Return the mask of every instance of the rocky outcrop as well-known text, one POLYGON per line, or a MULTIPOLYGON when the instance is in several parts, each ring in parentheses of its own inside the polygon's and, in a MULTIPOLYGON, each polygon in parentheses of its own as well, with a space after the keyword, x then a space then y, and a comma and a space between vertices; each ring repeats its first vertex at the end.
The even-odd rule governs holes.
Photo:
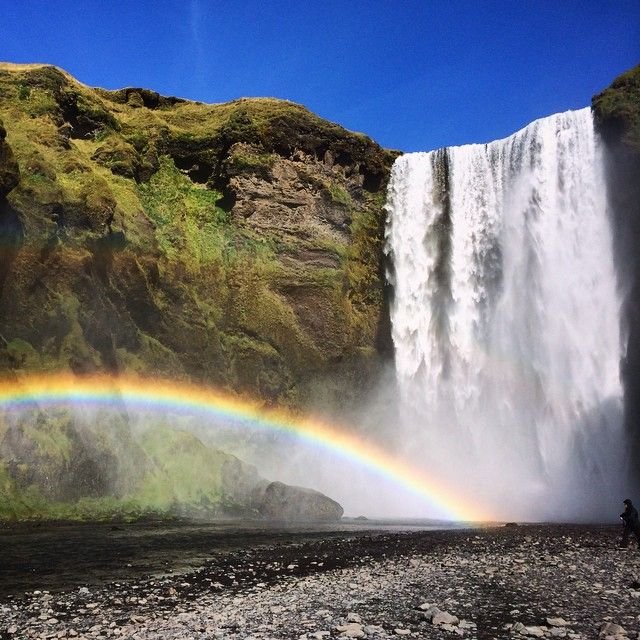
POLYGON ((99 412, 36 408, 19 413, 5 412, 0 418, 0 521, 39 519, 127 519, 145 517, 231 518, 302 521, 337 521, 342 515, 342 508, 336 502, 316 491, 270 482, 259 475, 256 469, 233 456, 206 445, 191 432, 174 428, 169 420, 140 421, 134 428, 129 421, 126 408, 123 404, 120 411, 99 412))
POLYGON ((9 140, 22 170, 18 184, 13 172, 8 203, 12 212, 0 231, 13 237, 11 266, 5 270, 0 301, 0 332, 7 345, 28 343, 35 357, 18 362, 0 343, 0 361, 11 370, 43 367, 77 371, 129 371, 176 376, 251 393, 271 402, 300 406, 315 402, 347 403, 372 384, 390 347, 382 261, 385 185, 394 155, 367 138, 320 119, 300 105, 273 99, 244 99, 221 105, 204 105, 133 88, 112 92, 87 87, 53 66, 0 64, 0 116, 4 117, 9 140))
POLYGON ((280 482, 272 482, 263 486, 258 487, 254 492, 252 503, 260 514, 269 520, 288 521, 323 521, 332 522, 337 521, 343 516, 343 509, 338 503, 317 491, 309 489, 287 485, 280 482))
POLYGON ((20 174, 18 164, 15 159, 11 148, 6 141, 6 130, 1 119, 0 119, 0 198, 5 197, 11 190, 17 186, 20 178, 20 174))
POLYGON ((608 88, 593 97, 592 107, 600 128, 601 133, 609 145, 623 144, 628 150, 634 150, 640 153, 640 64, 617 77, 608 88))
POLYGON ((605 142, 607 165, 608 197, 614 222, 615 253, 621 289, 624 295, 623 328, 627 342, 625 359, 622 364, 622 374, 625 390, 626 427, 635 440, 636 453, 640 453, 640 432, 637 427, 640 420, 640 254, 638 250, 640 243, 640 65, 614 79, 611 86, 593 98, 592 107, 598 128, 605 142))
POLYGON ((18 185, 20 178, 20 170, 11 148, 6 139, 6 130, 1 119, 0 121, 0 296, 2 293, 3 287, 23 238, 23 229, 20 217, 7 200, 6 196, 18 185))

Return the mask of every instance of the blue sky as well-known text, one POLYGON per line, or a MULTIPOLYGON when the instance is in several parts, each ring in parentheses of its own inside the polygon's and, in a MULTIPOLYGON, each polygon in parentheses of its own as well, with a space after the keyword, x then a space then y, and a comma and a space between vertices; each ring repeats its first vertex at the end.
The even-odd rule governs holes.
POLYGON ((16 62, 45 62, 60 65, 86 84, 111 88, 143 86, 168 94, 209 102, 222 102, 243 96, 272 96, 300 102, 320 115, 353 130, 365 132, 385 146, 406 151, 427 150, 447 145, 489 141, 509 134, 540 116, 589 105, 591 96, 608 85, 617 74, 640 62, 640 2, 636 0, 524 0, 502 1, 331 0, 317 1, 113 0, 0 0, 2 23, 0 60, 16 62))

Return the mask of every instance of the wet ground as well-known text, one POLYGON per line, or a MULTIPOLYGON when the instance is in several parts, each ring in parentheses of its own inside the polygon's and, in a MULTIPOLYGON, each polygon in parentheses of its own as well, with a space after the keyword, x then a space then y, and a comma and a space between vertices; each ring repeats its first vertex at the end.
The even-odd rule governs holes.
POLYGON ((366 521, 345 519, 342 523, 301 525, 297 524, 250 522, 203 523, 183 522, 145 522, 129 524, 27 524, 0 528, 0 598, 36 589, 54 591, 72 588, 78 585, 96 585, 107 582, 133 580, 149 576, 176 575, 201 566, 212 559, 221 560, 233 552, 255 550, 267 547, 295 545, 311 542, 348 540, 359 537, 375 537, 386 533, 430 530, 436 528, 452 528, 452 525, 431 523, 424 521, 366 521))
POLYGON ((0 578, 0 638, 130 638, 138 640, 260 640, 318 640, 343 637, 390 639, 403 635, 418 638, 466 637, 472 640, 537 637, 582 640, 599 637, 617 640, 640 637, 640 550, 634 545, 620 549, 620 526, 544 525, 501 526, 447 530, 364 522, 294 529, 243 524, 209 525, 149 523, 117 527, 103 526, 30 528, 1 532, 5 563, 0 578))
POLYGON ((11 569, 0 576, 0 638, 130 638, 138 640, 247 640, 316 640, 345 637, 390 639, 399 637, 493 639, 538 637, 583 640, 590 638, 628 639, 640 637, 640 552, 635 546, 619 549, 620 528, 609 526, 549 525, 499 526, 479 529, 431 530, 366 523, 292 529, 246 525, 163 525, 149 523, 125 527, 62 527, 57 530, 3 532, 1 539, 14 545, 6 554, 11 569), (55 587, 51 593, 43 587, 48 582, 55 587))

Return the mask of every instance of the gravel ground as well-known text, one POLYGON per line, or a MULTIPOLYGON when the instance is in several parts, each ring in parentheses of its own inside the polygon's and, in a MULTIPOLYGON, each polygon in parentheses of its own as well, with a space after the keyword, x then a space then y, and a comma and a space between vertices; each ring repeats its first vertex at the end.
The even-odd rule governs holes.
POLYGON ((281 544, 220 554, 198 570, 183 575, 120 582, 89 588, 78 584, 73 590, 51 593, 40 591, 0 598, 0 638, 99 638, 180 639, 230 638, 257 639, 385 638, 406 636, 424 638, 516 638, 537 637, 598 638, 640 638, 640 551, 634 547, 619 549, 619 528, 560 525, 529 525, 470 530, 399 533, 281 544))

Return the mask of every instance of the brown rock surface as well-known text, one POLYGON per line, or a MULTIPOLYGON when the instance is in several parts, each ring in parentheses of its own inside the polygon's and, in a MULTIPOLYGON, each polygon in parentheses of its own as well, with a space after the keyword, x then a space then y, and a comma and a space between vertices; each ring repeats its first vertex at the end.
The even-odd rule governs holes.
POLYGON ((0 198, 7 195, 11 190, 17 186, 20 178, 20 174, 18 164, 14 157, 12 150, 6 140, 6 130, 3 125, 2 120, 0 120, 0 198))

